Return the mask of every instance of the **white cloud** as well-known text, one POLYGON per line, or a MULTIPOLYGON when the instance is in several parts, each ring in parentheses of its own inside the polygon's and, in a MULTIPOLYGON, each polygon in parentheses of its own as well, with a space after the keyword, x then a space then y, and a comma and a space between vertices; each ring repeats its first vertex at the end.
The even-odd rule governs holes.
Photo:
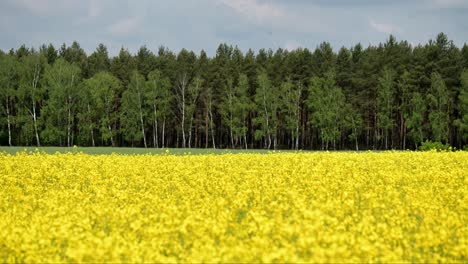
POLYGON ((128 35, 136 31, 139 27, 141 22, 139 18, 137 17, 130 17, 116 22, 109 27, 109 32, 114 35, 128 35))
POLYGON ((468 7, 468 0, 432 0, 431 3, 434 7, 447 8, 466 7, 468 7))
POLYGON ((101 15, 103 7, 102 4, 103 1, 95 0, 89 0, 88 9, 88 16, 92 18, 95 18, 101 15))
POLYGON ((395 25, 386 23, 380 23, 370 19, 369 22, 370 27, 379 32, 382 33, 390 34, 399 32, 401 31, 400 28, 395 25))
POLYGON ((297 49, 301 47, 301 46, 297 41, 291 40, 293 41, 287 41, 285 45, 285 49, 289 51, 292 51, 297 49))
POLYGON ((62 12, 66 11, 66 12, 75 10, 79 8, 82 2, 78 0, 64 0, 60 1, 56 0, 15 0, 15 4, 19 5, 19 6, 28 10, 34 14, 43 16, 56 15, 62 12))
POLYGON ((217 0, 226 6, 230 7, 238 13, 239 13, 250 19, 258 20, 262 22, 263 21, 275 19, 282 18, 286 17, 284 10, 277 6, 270 3, 263 3, 257 0, 217 0))
POLYGON ((286 3, 281 3, 277 1, 265 0, 212 0, 210 1, 227 7, 239 15, 243 20, 270 28, 270 34, 277 32, 277 31, 295 33, 329 32, 330 30, 327 24, 323 23, 324 19, 323 10, 319 6, 312 3, 307 5, 307 9, 298 10, 298 9, 290 6, 286 3))

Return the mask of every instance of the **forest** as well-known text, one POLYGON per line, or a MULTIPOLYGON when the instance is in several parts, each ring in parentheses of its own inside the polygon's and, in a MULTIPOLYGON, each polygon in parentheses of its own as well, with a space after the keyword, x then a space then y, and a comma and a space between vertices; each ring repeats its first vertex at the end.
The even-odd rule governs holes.
POLYGON ((301 48, 289 51, 281 48, 243 51, 236 46, 221 43, 211 58, 203 50, 199 53, 183 49, 176 53, 165 47, 159 47, 156 52, 143 45, 134 55, 122 46, 118 55, 111 58, 105 45, 100 44, 92 54, 87 54, 75 40, 69 47, 65 43, 59 48, 45 44, 38 48, 24 46, 6 51, 0 51, 0 145, 13 146, 122 146, 156 148, 246 148, 324 150, 370 150, 415 149, 426 141, 440 142, 461 149, 468 144, 468 46, 457 47, 443 32, 426 43, 414 46, 391 35, 383 44, 364 46, 359 43, 349 48, 333 49, 331 43, 323 42, 313 49, 301 48))

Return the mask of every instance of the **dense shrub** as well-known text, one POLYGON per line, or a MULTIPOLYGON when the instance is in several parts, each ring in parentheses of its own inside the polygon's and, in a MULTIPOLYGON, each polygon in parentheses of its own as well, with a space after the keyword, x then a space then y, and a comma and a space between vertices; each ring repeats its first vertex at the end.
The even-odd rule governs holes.
POLYGON ((444 144, 440 142, 434 142, 427 140, 426 141, 422 143, 422 144, 419 148, 420 151, 428 151, 432 150, 441 151, 452 151, 452 147, 448 144, 444 144))

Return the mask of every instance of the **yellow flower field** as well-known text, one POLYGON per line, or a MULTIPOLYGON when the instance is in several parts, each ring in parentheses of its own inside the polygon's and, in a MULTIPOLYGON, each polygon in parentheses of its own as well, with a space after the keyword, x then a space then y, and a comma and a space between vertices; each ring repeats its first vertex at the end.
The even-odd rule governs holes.
POLYGON ((321 262, 468 262, 468 152, 441 153, 433 152, 396 152, 370 153, 295 153, 202 155, 175 156, 171 155, 109 155, 95 156, 83 154, 0 154, 0 261, 6 262, 321 262))

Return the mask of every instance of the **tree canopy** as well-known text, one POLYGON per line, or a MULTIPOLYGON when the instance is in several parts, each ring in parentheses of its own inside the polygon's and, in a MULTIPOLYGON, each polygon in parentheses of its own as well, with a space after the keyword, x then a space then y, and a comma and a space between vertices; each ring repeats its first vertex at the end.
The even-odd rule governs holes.
POLYGON ((266 49, 242 51, 238 47, 226 44, 219 45, 215 55, 210 58, 203 50, 199 54, 185 49, 176 53, 163 46, 152 52, 151 47, 143 46, 134 55, 123 47, 117 56, 110 56, 105 45, 99 44, 95 51, 88 55, 75 40, 70 46, 63 44, 58 50, 51 44, 44 44, 37 49, 23 46, 8 52, 0 51, 0 145, 115 146, 212 148, 332 149, 415 149, 425 140, 439 141, 462 149, 468 142, 468 46, 458 47, 443 33, 439 33, 434 40, 415 46, 390 36, 385 43, 364 47, 359 43, 349 48, 343 47, 336 51, 330 43, 322 42, 314 49, 276 50, 266 49))

